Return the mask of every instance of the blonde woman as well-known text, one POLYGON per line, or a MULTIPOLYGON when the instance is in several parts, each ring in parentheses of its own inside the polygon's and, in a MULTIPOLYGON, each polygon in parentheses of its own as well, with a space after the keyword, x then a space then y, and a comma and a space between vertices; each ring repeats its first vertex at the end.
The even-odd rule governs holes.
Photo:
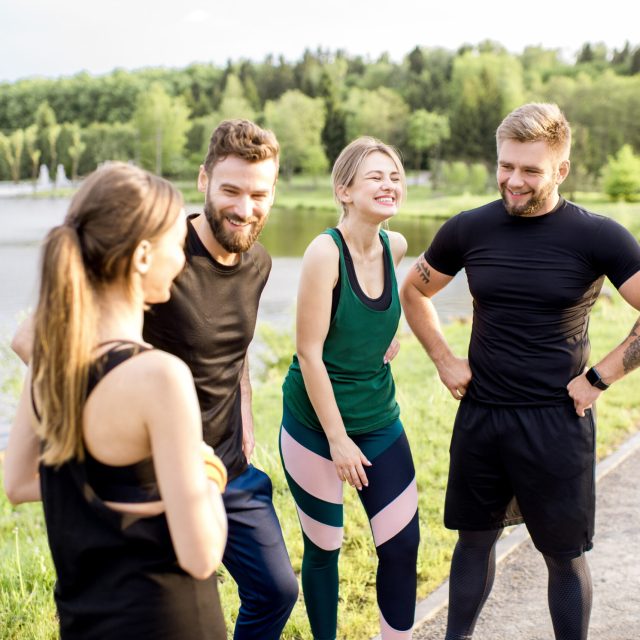
POLYGON ((408 442, 400 420, 388 350, 396 332, 401 312, 394 269, 406 252, 406 240, 398 233, 381 230, 381 225, 396 214, 405 192, 405 174, 396 150, 371 137, 357 139, 343 150, 333 167, 334 194, 342 209, 340 223, 314 239, 304 255, 297 302, 297 350, 283 386, 284 411, 279 441, 285 474, 297 506, 304 542, 302 585, 314 639, 327 640, 336 638, 338 594, 338 558, 343 536, 343 482, 355 487, 369 518, 378 557, 377 597, 383 639, 410 638, 414 615, 416 584, 416 563, 419 535, 415 473, 408 442))
POLYGON ((141 339, 145 304, 168 300, 171 282, 183 267, 186 226, 181 195, 167 182, 129 164, 111 163, 90 174, 74 197, 64 223, 49 232, 42 253, 40 296, 32 327, 31 362, 13 426, 5 459, 5 489, 12 503, 42 500, 50 547, 57 575, 55 594, 62 639, 226 639, 214 573, 222 557, 226 536, 226 521, 221 496, 227 473, 210 448, 203 447, 198 403, 190 371, 178 358, 152 348, 141 339))

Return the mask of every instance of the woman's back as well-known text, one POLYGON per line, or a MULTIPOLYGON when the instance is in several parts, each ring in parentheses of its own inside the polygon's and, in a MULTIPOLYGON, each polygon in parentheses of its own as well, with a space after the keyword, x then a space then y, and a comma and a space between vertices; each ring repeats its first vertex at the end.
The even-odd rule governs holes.
MULTIPOLYGON (((55 593, 63 639, 119 638, 216 639, 225 637, 223 617, 220 609, 215 576, 200 581, 187 574, 178 564, 165 513, 143 518, 109 508, 93 486, 87 470, 100 471, 103 482, 102 491, 122 491, 122 471, 128 467, 104 465, 91 456, 83 462, 69 461, 58 467, 40 465, 42 497, 50 546, 58 578, 55 593)), ((127 363, 133 363, 133 358, 149 348, 138 345, 119 345, 97 360, 91 368, 89 394, 104 379, 103 393, 109 389, 109 377, 119 371, 122 383, 132 376, 126 376, 127 363)), ((137 502, 144 501, 143 490, 154 498, 153 487, 137 487, 130 481, 125 483, 131 496, 140 491, 137 502)), ((117 401, 117 393, 110 391, 111 401, 117 401)), ((117 493, 109 496, 122 499, 125 495, 117 493)), ((144 466, 148 459, 135 464, 144 466)))

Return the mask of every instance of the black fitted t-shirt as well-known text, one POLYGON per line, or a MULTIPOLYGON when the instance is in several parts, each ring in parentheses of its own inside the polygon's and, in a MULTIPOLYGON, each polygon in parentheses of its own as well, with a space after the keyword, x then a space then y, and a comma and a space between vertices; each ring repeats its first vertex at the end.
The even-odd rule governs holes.
POLYGON ((635 238, 622 226, 609 218, 589 212, 562 198, 557 206, 550 214, 534 217, 509 216, 500 199, 477 209, 460 213, 443 224, 425 253, 425 260, 437 271, 452 276, 464 267, 473 299, 473 322, 469 351, 469 360, 473 377, 467 393, 473 400, 489 404, 539 406, 569 402, 566 384, 583 370, 589 358, 590 346, 588 335, 589 313, 600 292, 605 275, 617 289, 640 269, 640 248, 635 238))
POLYGON ((271 258, 263 246, 257 243, 244 253, 237 265, 227 267, 215 261, 200 240, 191 222, 194 216, 189 216, 187 240, 185 245, 186 261, 185 269, 174 282, 169 302, 153 306, 145 315, 143 338, 155 347, 171 353, 182 359, 189 367, 193 375, 201 409, 204 439, 223 460, 231 479, 243 472, 247 464, 242 449, 242 429, 240 383, 246 353, 254 334, 259 300, 271 270, 271 258))

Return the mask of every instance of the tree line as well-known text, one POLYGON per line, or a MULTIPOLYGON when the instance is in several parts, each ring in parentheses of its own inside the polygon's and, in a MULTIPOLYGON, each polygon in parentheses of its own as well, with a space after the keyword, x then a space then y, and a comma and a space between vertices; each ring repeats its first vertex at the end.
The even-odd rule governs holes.
POLYGON ((35 179, 40 164, 46 164, 53 176, 58 163, 64 165, 67 176, 83 176, 108 159, 133 160, 150 170, 172 177, 193 176, 205 153, 210 133, 220 120, 231 117, 248 117, 275 131, 282 145, 282 170, 285 177, 298 173, 317 175, 326 172, 341 149, 357 135, 373 135, 399 148, 409 169, 430 170, 434 183, 466 173, 469 180, 481 184, 495 163, 495 129, 503 117, 517 105, 530 101, 556 101, 570 120, 575 135, 570 189, 600 188, 607 180, 613 163, 622 164, 627 172, 640 151, 640 47, 628 43, 620 50, 586 42, 572 63, 562 59, 559 50, 528 46, 517 56, 491 40, 453 50, 417 46, 397 62, 384 53, 375 61, 340 51, 306 51, 297 62, 268 56, 262 61, 230 61, 224 66, 196 63, 181 69, 152 68, 135 71, 116 70, 100 77, 84 73, 56 79, 35 78, 0 84, 0 180, 35 179))

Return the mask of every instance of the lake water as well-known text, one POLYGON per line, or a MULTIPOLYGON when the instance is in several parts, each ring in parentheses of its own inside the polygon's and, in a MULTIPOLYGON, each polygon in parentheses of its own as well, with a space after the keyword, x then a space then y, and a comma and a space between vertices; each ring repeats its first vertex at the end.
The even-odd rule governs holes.
MULTIPOLYGON (((49 229, 63 220, 70 201, 63 199, 0 198, 0 343, 4 351, 22 316, 36 303, 40 244, 49 229)), ((259 314, 259 322, 268 322, 282 329, 293 329, 295 303, 302 253, 313 237, 326 228, 335 225, 338 214, 310 212, 280 211, 274 208, 260 240, 273 256, 273 267, 269 281, 263 293, 259 314)), ((418 255, 426 248, 442 221, 411 218, 402 219, 401 215, 392 222, 391 228, 404 234, 408 241, 408 257, 403 260, 398 269, 398 281, 401 282, 418 255)), ((459 317, 468 317, 471 312, 471 300, 464 273, 458 275, 446 289, 434 297, 434 302, 444 323, 459 317)), ((0 397, 0 449, 4 448, 13 405, 11 399, 0 397)), ((1 384, 12 364, 10 355, 4 370, 0 376, 0 395, 3 391, 1 384)), ((187 211, 198 211, 198 205, 186 206, 187 211)))

